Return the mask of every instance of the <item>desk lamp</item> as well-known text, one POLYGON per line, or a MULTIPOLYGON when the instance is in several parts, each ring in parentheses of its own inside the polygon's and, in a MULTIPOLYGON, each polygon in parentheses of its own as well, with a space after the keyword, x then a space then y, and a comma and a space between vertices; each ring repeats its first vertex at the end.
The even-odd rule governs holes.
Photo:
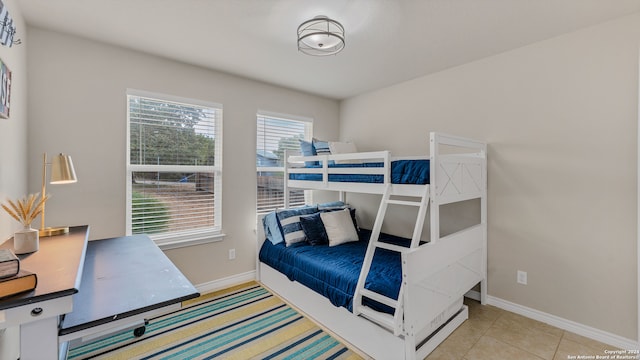
MULTIPOLYGON (((60 154, 53 157, 51 163, 47 163, 47 154, 43 153, 42 178, 42 189, 41 194, 44 199, 46 195, 46 169, 47 165, 51 165, 51 177, 50 184, 67 184, 77 182, 77 179, 71 157, 68 155, 60 154)), ((69 227, 45 227, 45 205, 43 202, 41 216, 41 227, 39 231, 39 236, 42 237, 64 234, 69 232, 69 227)))

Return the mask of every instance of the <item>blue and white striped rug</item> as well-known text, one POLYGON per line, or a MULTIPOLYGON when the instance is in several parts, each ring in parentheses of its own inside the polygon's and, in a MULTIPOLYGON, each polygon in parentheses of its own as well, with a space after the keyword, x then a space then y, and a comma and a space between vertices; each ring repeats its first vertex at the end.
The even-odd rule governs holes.
POLYGON ((132 331, 128 331, 70 349, 67 359, 215 359, 361 359, 361 357, 297 312, 281 300, 255 282, 251 282, 206 295, 184 303, 181 310, 149 320, 144 336, 135 338, 132 331))

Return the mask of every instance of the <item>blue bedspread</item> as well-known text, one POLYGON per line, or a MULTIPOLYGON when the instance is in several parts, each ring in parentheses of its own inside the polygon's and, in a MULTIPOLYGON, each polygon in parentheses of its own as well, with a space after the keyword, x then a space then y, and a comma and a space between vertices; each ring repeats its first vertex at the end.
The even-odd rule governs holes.
MULTIPOLYGON (((367 247, 370 231, 362 229, 359 233, 360 241, 348 243, 332 247, 325 245, 312 246, 305 242, 295 244, 286 248, 283 242, 275 246, 269 241, 265 241, 259 253, 260 261, 272 267, 287 276, 291 281, 297 281, 329 299, 333 305, 346 308, 351 311, 353 297, 367 247)), ((397 300, 401 282, 401 266, 399 253, 383 249, 377 249, 365 287, 397 300)), ((404 246, 409 246, 410 240, 389 235, 381 234, 380 240, 404 246)), ((365 298, 365 304, 379 311, 393 313, 393 309, 384 305, 365 298)))
MULTIPOLYGON (((429 183, 429 179, 430 169, 429 160, 399 160, 391 162, 391 182, 397 184, 425 184, 429 183)), ((383 183, 383 175, 343 174, 328 174, 329 181, 334 182, 353 182, 376 183, 383 183)), ((330 168, 351 168, 374 167, 383 167, 383 162, 376 162, 374 163, 350 164, 331 164, 327 166, 330 168)), ((322 174, 290 174, 288 179, 295 180, 322 181, 322 174)), ((305 167, 309 168, 323 168, 320 164, 305 167)))

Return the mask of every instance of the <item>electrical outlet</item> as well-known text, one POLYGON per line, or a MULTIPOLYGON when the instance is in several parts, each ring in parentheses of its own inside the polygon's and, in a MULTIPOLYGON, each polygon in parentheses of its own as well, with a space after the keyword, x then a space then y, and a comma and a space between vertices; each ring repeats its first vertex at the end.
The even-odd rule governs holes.
POLYGON ((229 252, 229 256, 228 254, 229 260, 234 260, 236 258, 236 254, 235 249, 230 249, 229 252))
POLYGON ((517 283, 525 285, 527 285, 527 272, 518 270, 517 273, 517 283))

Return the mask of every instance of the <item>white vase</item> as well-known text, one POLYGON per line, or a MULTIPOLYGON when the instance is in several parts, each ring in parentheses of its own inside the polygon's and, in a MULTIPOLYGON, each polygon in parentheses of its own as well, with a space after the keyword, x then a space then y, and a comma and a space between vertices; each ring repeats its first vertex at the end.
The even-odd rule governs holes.
POLYGON ((34 252, 39 250, 39 232, 37 229, 33 229, 29 227, 25 227, 25 228, 21 230, 14 233, 14 250, 15 254, 25 254, 34 252))

